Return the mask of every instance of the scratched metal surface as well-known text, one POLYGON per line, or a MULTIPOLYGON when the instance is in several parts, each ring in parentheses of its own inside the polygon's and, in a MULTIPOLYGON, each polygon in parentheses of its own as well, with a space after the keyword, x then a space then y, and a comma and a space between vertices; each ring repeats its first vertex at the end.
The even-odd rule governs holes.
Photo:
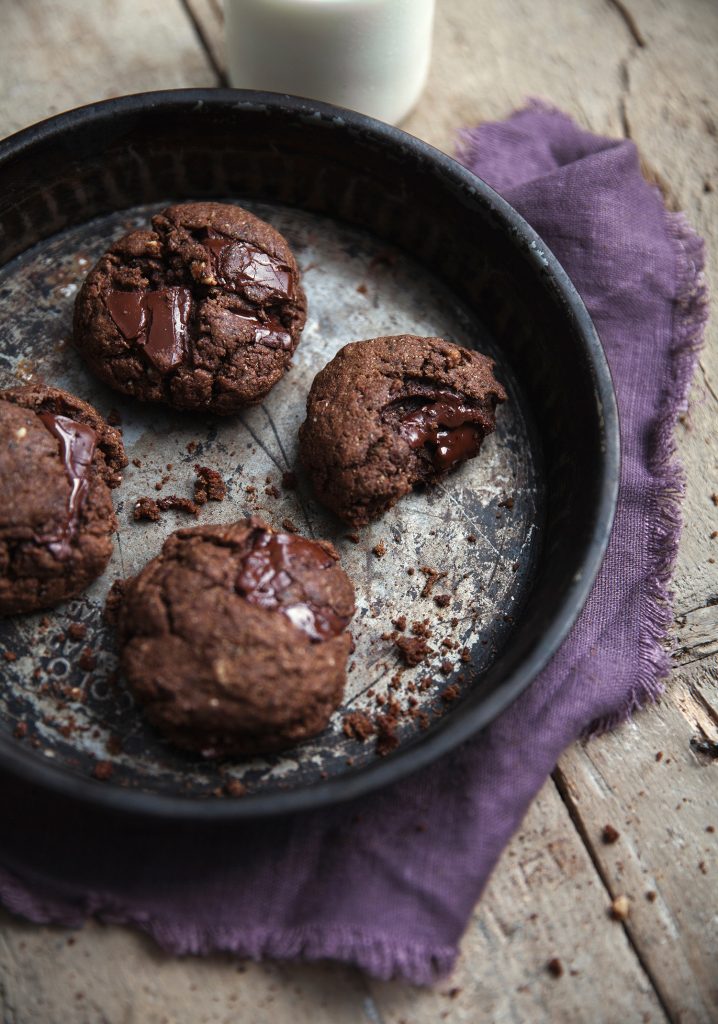
POLYGON ((0 649, 17 656, 15 661, 0 660, 0 728, 14 735, 20 722, 27 724, 27 735, 14 740, 62 770, 90 775, 97 760, 113 762, 112 779, 96 783, 208 798, 230 777, 242 780, 250 791, 300 786, 355 769, 377 756, 373 739, 362 744, 343 735, 342 718, 350 710, 381 711, 376 699, 391 693, 403 708, 412 707, 399 728, 403 744, 439 715, 459 713, 461 700, 441 700, 448 685, 461 694, 506 643, 530 583, 539 540, 541 476, 535 442, 515 380, 485 330, 432 275, 408 258, 358 230, 293 209, 248 202, 248 207, 274 224, 288 239, 298 258, 310 307, 307 324, 291 369, 262 405, 230 419, 190 416, 125 400, 94 381, 68 344, 74 298, 85 273, 115 236, 143 222, 158 206, 114 214, 65 232, 33 248, 0 271, 0 385, 7 386, 38 377, 92 401, 102 413, 118 410, 130 461, 121 487, 114 493, 120 527, 112 560, 105 574, 79 598, 50 612, 0 621, 0 649), (169 475, 161 493, 191 496, 195 462, 218 469, 229 483, 228 499, 203 507, 199 522, 228 522, 256 512, 278 527, 288 517, 307 535, 332 539, 356 587, 358 609, 352 628, 356 643, 343 702, 323 735, 282 755, 216 765, 172 749, 149 728, 117 674, 113 637, 101 621, 102 604, 113 580, 136 572, 159 551, 167 533, 196 521, 180 513, 166 513, 160 523, 133 523, 130 512, 138 495, 158 496, 154 484, 169 475), (302 479, 296 492, 282 488, 282 472, 295 468, 297 431, 312 378, 344 343, 361 338, 406 332, 444 336, 493 354, 510 399, 500 411, 496 433, 486 441, 480 455, 431 492, 411 495, 352 542, 345 527, 324 512, 302 479), (434 656, 426 664, 403 671, 390 638, 391 620, 403 614, 410 622, 429 619, 434 656), (433 592, 452 595, 446 610, 422 595, 424 565, 446 573, 433 592), (87 638, 73 642, 66 633, 72 621, 87 624, 87 638), (80 655, 89 646, 97 664, 89 668, 80 655), (372 549, 383 542, 387 553, 377 558, 372 549), (459 660, 462 648, 469 650, 470 663, 459 660), (273 484, 280 497, 265 491, 273 484))

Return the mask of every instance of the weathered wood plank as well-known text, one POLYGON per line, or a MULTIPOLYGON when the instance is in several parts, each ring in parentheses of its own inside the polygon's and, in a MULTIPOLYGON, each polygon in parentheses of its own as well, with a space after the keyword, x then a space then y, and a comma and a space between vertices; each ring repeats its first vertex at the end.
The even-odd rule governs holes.
POLYGON ((613 897, 626 894, 631 902, 626 927, 673 1021, 698 1024, 718 1018, 718 999, 716 893, 718 881, 718 762, 693 750, 690 740, 704 736, 718 740, 718 727, 691 697, 690 683, 707 675, 703 664, 695 664, 673 681, 673 695, 649 712, 638 714, 633 722, 582 747, 571 748, 560 761, 556 776, 613 897), (602 842, 601 831, 608 823, 621 834, 615 843, 602 842))
POLYGON ((624 68, 622 100, 630 133, 646 160, 669 185, 679 207, 685 210, 696 229, 705 237, 707 245, 707 274, 712 311, 689 416, 678 432, 679 451, 686 467, 687 487, 684 509, 685 524, 675 577, 677 612, 698 608, 718 594, 718 539, 710 536, 718 527, 718 508, 710 498, 718 489, 718 221, 718 7, 709 0, 686 4, 660 4, 655 0, 626 0, 645 40, 644 48, 634 48, 624 68))
POLYGON ((135 0, 119 3, 89 3, 76 0, 33 0, 27 3, 4 3, 0 36, 0 137, 66 109, 113 96, 156 89, 216 85, 216 77, 200 45, 180 0, 135 0))
POLYGON ((4 1024, 201 1024, 253 1024, 263 1020, 278 1024, 367 1024, 363 980, 357 972, 334 965, 297 966, 270 964, 241 964, 227 956, 179 959, 162 954, 150 940, 134 931, 90 923, 73 934, 58 928, 38 927, 15 921, 0 910, 0 1018, 4 1024))
POLYGON ((502 859, 474 915, 463 940, 461 959, 451 979, 433 992, 421 992, 399 983, 371 983, 371 987, 383 1024, 420 1024, 472 1022, 551 1024, 601 1024, 667 1020, 650 983, 637 960, 621 925, 607 916, 610 900, 577 833, 567 826, 567 812, 552 782, 546 783, 502 859), (560 963, 561 977, 554 976, 547 965, 556 958, 560 963))

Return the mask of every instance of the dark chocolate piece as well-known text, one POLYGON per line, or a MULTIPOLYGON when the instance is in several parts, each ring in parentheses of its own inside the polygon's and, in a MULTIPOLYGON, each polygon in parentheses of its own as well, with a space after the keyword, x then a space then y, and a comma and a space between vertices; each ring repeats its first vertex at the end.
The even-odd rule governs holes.
POLYGON ((111 290, 107 297, 107 304, 110 314, 125 338, 136 341, 159 372, 165 374, 184 361, 186 354, 188 326, 191 308, 191 293, 187 288, 172 287, 148 292, 126 292, 111 290))
POLYGON ((336 566, 336 558, 320 545, 293 534, 277 534, 258 528, 253 535, 251 548, 245 556, 236 580, 236 589, 247 601, 268 609, 279 610, 315 642, 340 634, 348 625, 349 617, 337 615, 330 605, 316 605, 303 587, 302 578, 309 571, 325 570, 336 566))
POLYGON ((67 513, 61 530, 53 536, 38 538, 40 542, 45 544, 54 556, 59 559, 67 559, 71 552, 71 543, 77 532, 82 506, 87 496, 90 486, 88 476, 96 449, 97 435, 93 428, 63 416, 44 411, 39 417, 48 430, 59 441, 59 448, 64 468, 70 483, 70 490, 67 501, 67 513))
POLYGON ((277 259, 253 245, 225 237, 208 235, 203 242, 210 254, 212 270, 218 284, 235 291, 246 291, 252 297, 264 301, 274 298, 291 299, 294 293, 292 268, 285 262, 277 259))
POLYGON ((484 435, 481 424, 476 422, 477 412, 451 392, 436 391, 433 401, 423 403, 418 407, 402 416, 398 428, 413 450, 428 445, 432 448, 432 459, 436 469, 443 472, 461 462, 478 454, 484 435))

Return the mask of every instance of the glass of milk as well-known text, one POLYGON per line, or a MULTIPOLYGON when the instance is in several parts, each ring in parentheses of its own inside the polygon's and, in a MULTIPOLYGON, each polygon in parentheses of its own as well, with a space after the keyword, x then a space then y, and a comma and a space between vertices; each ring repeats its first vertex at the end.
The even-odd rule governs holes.
POLYGON ((416 103, 425 83, 429 66, 435 0, 225 0, 227 64, 231 86, 287 93, 351 108, 392 124, 400 122, 416 103))

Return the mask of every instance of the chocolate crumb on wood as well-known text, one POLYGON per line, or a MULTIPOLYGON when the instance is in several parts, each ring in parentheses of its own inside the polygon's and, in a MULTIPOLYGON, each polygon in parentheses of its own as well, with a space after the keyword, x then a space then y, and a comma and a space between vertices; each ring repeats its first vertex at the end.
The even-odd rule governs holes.
POLYGON ((546 965, 547 969, 551 976, 557 979, 563 976, 564 971, 562 963, 558 957, 553 957, 546 965))
POLYGON ((619 839, 620 833, 610 824, 606 824, 603 828, 601 836, 603 843, 608 844, 613 844, 619 839))

